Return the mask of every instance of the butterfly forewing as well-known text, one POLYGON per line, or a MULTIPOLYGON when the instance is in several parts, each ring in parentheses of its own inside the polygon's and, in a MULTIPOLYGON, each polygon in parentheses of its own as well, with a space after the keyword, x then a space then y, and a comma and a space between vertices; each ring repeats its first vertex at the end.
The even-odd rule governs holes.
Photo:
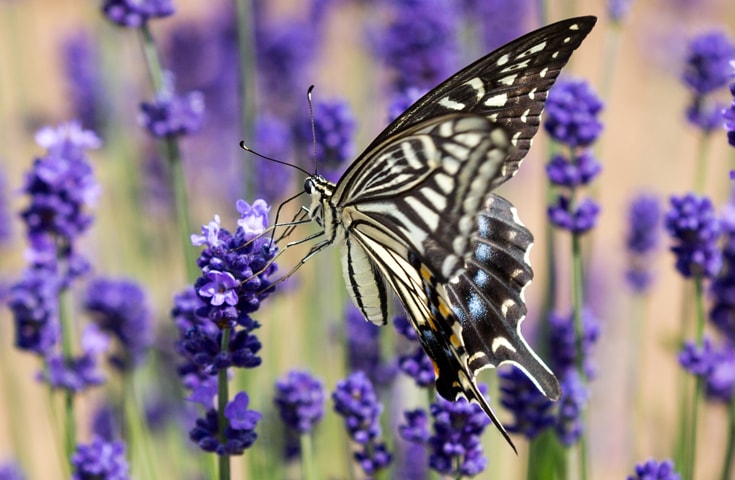
POLYGON ((531 140, 540 126, 540 118, 548 92, 573 52, 581 43, 596 23, 596 17, 587 16, 564 20, 529 33, 494 51, 458 72, 422 97, 384 129, 366 150, 371 151, 391 137, 410 130, 412 126, 428 118, 454 112, 470 112, 485 116, 495 122, 506 127, 512 134, 512 140, 516 149, 508 158, 503 176, 496 182, 501 183, 514 175, 531 145, 531 140))

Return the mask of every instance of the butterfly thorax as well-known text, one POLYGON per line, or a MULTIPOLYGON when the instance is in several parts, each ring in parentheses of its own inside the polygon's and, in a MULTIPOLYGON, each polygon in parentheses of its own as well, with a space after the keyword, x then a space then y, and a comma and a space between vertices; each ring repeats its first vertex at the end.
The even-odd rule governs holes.
POLYGON ((335 184, 318 174, 315 174, 305 180, 304 187, 305 193, 311 197, 311 203, 309 209, 310 218, 323 228, 325 234, 329 239, 333 239, 336 234, 336 227, 339 222, 338 217, 338 210, 332 201, 335 184))

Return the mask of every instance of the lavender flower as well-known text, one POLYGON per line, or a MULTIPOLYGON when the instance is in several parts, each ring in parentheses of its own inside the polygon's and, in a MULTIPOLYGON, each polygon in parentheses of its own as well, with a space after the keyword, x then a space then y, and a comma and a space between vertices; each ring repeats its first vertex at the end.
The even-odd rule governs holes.
POLYGON ((20 466, 13 462, 9 462, 0 465, 0 480, 25 480, 26 476, 21 469, 20 466))
POLYGON ((33 237, 58 236, 68 242, 77 237, 91 225, 92 217, 85 211, 96 203, 100 189, 94 178, 92 170, 86 159, 86 150, 99 147, 99 140, 93 132, 84 130, 76 123, 72 122, 55 128, 46 127, 36 134, 36 142, 47 149, 47 156, 35 160, 32 169, 26 175, 23 190, 30 198, 30 204, 21 213, 33 242, 33 237))
POLYGON ((568 369, 564 373, 561 379, 562 391, 562 395, 559 401, 557 417, 555 428, 559 440, 563 445, 568 447, 576 443, 582 435, 584 429, 584 425, 582 419, 582 413, 589 397, 587 387, 581 379, 577 370, 573 369, 568 369))
POLYGON ((635 292, 641 293, 645 292, 652 282, 652 274, 650 270, 650 256, 656 249, 660 240, 660 231, 661 211, 658 198, 652 195, 642 194, 631 200, 628 212, 629 228, 626 237, 626 245, 629 259, 626 274, 627 283, 632 287, 635 292))
MULTIPOLYGON (((336 181, 341 173, 346 161, 353 157, 355 150, 354 140, 355 122, 354 116, 348 104, 340 99, 331 101, 319 101, 314 104, 314 122, 316 146, 316 157, 319 162, 320 170, 325 170, 324 174, 331 180, 336 181)), ((305 145, 312 145, 311 119, 305 119, 301 124, 297 132, 298 140, 305 145)))
POLYGON ((661 462, 652 459, 635 466, 635 474, 627 477, 627 480, 680 480, 681 476, 675 471, 673 462, 670 460, 665 460, 661 462))
MULTIPOLYGON (((288 125, 283 121, 272 115, 259 115, 255 124, 255 145, 259 153, 281 161, 290 161, 293 157, 293 135, 288 125)), ((257 159, 255 165, 258 180, 256 184, 257 191, 260 196, 268 201, 273 201, 284 197, 286 186, 290 184, 293 170, 273 162, 257 159)))
POLYGON ((705 95, 726 85, 731 71, 729 63, 735 59, 735 44, 724 32, 709 32, 695 37, 690 41, 689 50, 686 57, 682 79, 687 86, 697 95, 705 95))
POLYGON ((725 109, 722 115, 724 119, 725 123, 725 129, 727 130, 727 134, 728 142, 731 146, 735 147, 735 83, 730 85, 730 91, 733 97, 733 99, 729 107, 725 109))
POLYGON ((528 31, 526 25, 533 12, 533 2, 529 0, 465 0, 464 15, 469 20, 479 22, 485 50, 491 51, 521 36, 528 31))
POLYGON ((171 15, 175 12, 172 0, 105 0, 102 6, 102 10, 105 16, 112 22, 122 27, 133 28, 139 28, 149 20, 155 18, 163 18, 171 15))
POLYGON ((254 444, 257 438, 255 430, 257 424, 262 418, 262 414, 254 410, 249 410, 249 396, 244 392, 239 392, 225 409, 225 416, 229 422, 225 432, 225 443, 220 442, 219 433, 218 416, 216 410, 210 409, 203 418, 197 419, 195 427, 189 433, 190 439, 199 445, 202 450, 220 455, 240 455, 254 444))
POLYGON ((420 388, 430 388, 434 386, 436 377, 433 364, 431 360, 420 345, 416 331, 405 316, 399 316, 394 319, 394 324, 396 331, 402 335, 408 342, 409 345, 407 353, 399 353, 398 358, 398 368, 404 373, 413 379, 420 388))
POLYGON ((552 184, 559 186, 570 188, 587 185, 601 172, 601 165, 590 152, 583 152, 572 161, 560 154, 554 155, 546 167, 547 175, 552 184))
POLYGON ((705 337, 700 347, 691 342, 686 342, 679 355, 679 361, 683 368, 694 375, 703 378, 705 382, 705 394, 709 400, 725 403, 731 402, 735 393, 735 350, 732 345, 725 341, 719 349, 714 347, 710 339, 705 337))
POLYGON ((379 417, 382 409, 371 383, 364 373, 360 371, 353 373, 344 380, 339 382, 332 395, 335 411, 345 419, 345 424, 351 439, 360 447, 354 454, 355 459, 367 475, 373 475, 378 471, 384 469, 391 462, 392 458, 383 443, 379 441, 381 430, 379 423, 379 417))
POLYGON ((119 340, 122 348, 120 352, 110 357, 111 362, 117 367, 123 370, 131 369, 143 361, 146 353, 152 342, 152 316, 143 290, 135 283, 129 280, 117 280, 97 278, 88 285, 84 302, 86 310, 92 314, 95 321, 103 331, 107 331, 119 340))
POLYGON ((172 80, 170 76, 162 90, 158 93, 154 102, 141 104, 140 123, 154 136, 160 138, 183 136, 190 135, 200 130, 203 122, 204 108, 204 97, 200 92, 194 91, 180 96, 174 92, 172 80))
POLYGON ((366 320, 351 301, 346 310, 346 327, 348 366, 349 371, 363 371, 374 385, 379 388, 386 386, 394 379, 396 372, 395 363, 384 361, 381 357, 380 338, 380 328, 366 320))
POLYGON ((94 437, 90 444, 80 444, 72 456, 71 461, 74 470, 72 480, 93 480, 97 479, 114 480, 127 480, 129 476, 129 468, 125 456, 125 446, 121 441, 107 442, 98 437, 94 437))
POLYGON ((491 422, 479 406, 461 399, 453 403, 437 397, 437 401, 431 404, 430 409, 434 421, 433 426, 434 432, 428 441, 430 452, 429 462, 430 468, 444 475, 450 475, 454 477, 465 476, 471 477, 479 474, 486 468, 487 460, 484 455, 480 439, 485 429, 491 422))
POLYGON ((105 379, 98 367, 98 357, 107 351, 109 339, 96 325, 92 324, 86 327, 82 335, 81 344, 83 353, 78 357, 66 358, 60 354, 50 353, 46 356, 46 369, 39 375, 39 379, 49 384, 51 387, 77 393, 94 386, 104 383, 105 379))
POLYGON ((8 296, 8 305, 13 314, 15 325, 15 346, 20 349, 30 351, 43 356, 49 353, 56 344, 60 336, 60 327, 58 313, 58 304, 59 282, 53 269, 40 268, 27 268, 18 282, 11 286, 8 296))
POLYGON ((372 40, 375 53, 394 73, 393 90, 402 91, 410 87, 425 89, 433 87, 446 78, 455 70, 457 51, 456 41, 457 19, 457 12, 454 4, 444 0, 408 0, 394 3, 393 21, 383 31, 374 33, 372 40))
POLYGON ((80 31, 75 33, 67 38, 63 45, 64 72, 66 77, 68 94, 75 117, 79 119, 82 126, 100 131, 102 127, 103 114, 101 110, 103 97, 100 63, 95 45, 87 32, 80 31))
POLYGON ((313 377, 309 373, 300 371, 290 371, 287 377, 276 382, 276 394, 274 401, 279 411, 280 416, 288 429, 293 430, 301 434, 310 433, 323 416, 324 410, 324 392, 322 382, 313 377))
POLYGON ((599 205, 594 200, 587 198, 584 199, 574 206, 570 198, 564 195, 559 195, 555 203, 549 206, 547 210, 550 221, 557 227, 578 234, 582 234, 587 232, 595 226, 600 209, 599 205))
POLYGON ((710 292, 712 297, 712 307, 710 313, 710 318, 715 326, 726 336, 731 343, 735 344, 735 205, 731 202, 723 207, 720 222, 724 236, 722 251, 723 267, 717 277, 712 283, 710 292))
POLYGON ((686 278, 700 275, 706 278, 713 278, 720 270, 722 263, 722 255, 716 244, 721 232, 720 223, 716 217, 712 203, 707 197, 702 197, 692 194, 688 194, 682 197, 671 197, 671 209, 665 216, 665 227, 676 244, 670 248, 676 257, 676 269, 686 278))
POLYGON ((560 79, 549 92, 545 108, 544 127, 551 137, 558 142, 574 147, 583 147, 588 146, 596 140, 602 131, 602 125, 598 117, 604 105, 586 81, 580 80, 560 79))
POLYGON ((557 422, 553 411, 554 403, 547 399, 521 370, 514 366, 499 371, 501 404, 513 414, 514 422, 510 425, 504 425, 509 432, 523 434, 527 439, 532 439, 557 422))
MULTIPOLYGON (((550 341, 551 362, 553 370, 563 376, 563 372, 576 369, 579 362, 578 358, 579 354, 577 346, 575 322, 573 315, 564 316, 556 314, 550 314, 549 322, 551 328, 550 341)), ((587 310, 582 311, 582 362, 586 376, 590 378, 594 377, 594 368, 589 357, 592 348, 597 341, 600 333, 599 321, 587 310)))

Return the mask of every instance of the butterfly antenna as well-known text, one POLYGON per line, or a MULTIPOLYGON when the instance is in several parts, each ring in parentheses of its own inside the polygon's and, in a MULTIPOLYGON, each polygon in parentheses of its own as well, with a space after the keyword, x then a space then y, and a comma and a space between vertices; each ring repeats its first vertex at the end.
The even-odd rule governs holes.
POLYGON ((315 129, 315 123, 314 119, 313 108, 312 93, 314 89, 314 85, 310 85, 307 91, 307 97, 311 127, 313 143, 313 150, 314 172, 315 174, 318 173, 317 162, 317 147, 315 129))
POLYGON ((247 146, 243 140, 239 144, 242 149, 263 159, 276 163, 294 168, 300 171, 306 175, 311 176, 312 174, 299 166, 275 159, 261 154, 247 146))

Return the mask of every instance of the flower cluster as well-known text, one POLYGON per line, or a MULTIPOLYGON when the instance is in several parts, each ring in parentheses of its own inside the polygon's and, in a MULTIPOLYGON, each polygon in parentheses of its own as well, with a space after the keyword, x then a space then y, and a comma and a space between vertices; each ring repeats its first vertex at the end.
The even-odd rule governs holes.
POLYGON ((735 344, 735 205, 731 202, 723 206, 720 218, 720 223, 723 235, 722 256, 723 266, 718 276, 711 284, 712 307, 710 313, 710 318, 715 327, 733 344, 735 344))
POLYGON ((549 93, 546 108, 544 127, 554 140, 568 147, 568 153, 554 155, 547 167, 547 174, 552 184, 564 189, 569 193, 561 193, 548 208, 548 216, 552 223, 558 227, 580 235, 594 227, 600 209, 597 203, 588 198, 580 200, 576 198, 578 188, 588 185, 601 171, 600 164, 589 151, 583 150, 596 140, 602 131, 602 125, 598 118, 603 106, 602 102, 592 90, 587 82, 579 80, 559 80, 549 93))
POLYGON ((123 443, 118 441, 108 442, 98 437, 94 437, 90 444, 80 444, 71 459, 73 470, 72 480, 85 480, 101 478, 108 480, 127 480, 129 477, 129 469, 125 455, 125 447, 123 443))
POLYGON ((561 443, 567 447, 577 442, 583 432, 582 413, 589 396, 588 389, 579 372, 578 366, 581 362, 586 378, 594 377, 594 369, 590 360, 591 349, 599 335, 599 328, 596 318, 587 311, 583 311, 582 320, 582 356, 580 360, 573 316, 551 315, 549 321, 551 330, 548 349, 551 353, 551 366, 561 383, 562 395, 559 401, 555 404, 546 398, 520 370, 514 367, 500 372, 501 384, 501 404, 513 413, 514 423, 507 427, 509 431, 523 434, 531 440, 547 428, 553 427, 561 443))
POLYGON ((698 276, 706 278, 714 278, 718 273, 722 265, 722 254, 717 244, 721 231, 720 223, 715 213, 714 208, 709 198, 691 194, 680 197, 674 196, 670 198, 671 208, 665 215, 665 227, 675 244, 670 248, 676 257, 676 268, 680 274, 687 278, 698 276))
MULTIPOLYGON (((320 173, 332 181, 336 181, 339 177, 346 162, 352 158, 355 152, 354 135, 356 124, 352 111, 347 102, 340 100, 318 101, 313 106, 313 121, 316 146, 316 157, 319 161, 320 173)), ((303 122, 298 131, 298 140, 305 145, 312 145, 311 118, 303 122)))
POLYGON ((244 392, 239 392, 232 401, 227 404, 224 415, 228 422, 224 435, 225 440, 221 442, 218 412, 214 409, 209 409, 204 417, 196 420, 196 424, 189 433, 189 438, 198 445, 203 451, 215 453, 220 456, 229 455, 241 455, 245 450, 253 445, 257 438, 256 427, 258 423, 262 418, 262 414, 254 410, 249 410, 249 396, 244 392))
POLYGON ((486 468, 487 463, 480 440, 485 428, 492 422, 479 406, 463 399, 453 402, 439 398, 429 406, 433 422, 433 433, 429 434, 429 422, 426 412, 420 409, 403 413, 406 422, 398 428, 403 439, 411 442, 426 445, 429 450, 429 467, 443 475, 450 475, 455 478, 476 476, 486 468))
POLYGON ((71 122, 55 128, 45 127, 36 134, 36 142, 47 150, 45 156, 36 159, 30 171, 26 174, 23 191, 29 198, 29 205, 20 213, 25 223, 30 245, 27 256, 29 264, 17 282, 9 289, 8 302, 15 320, 15 343, 18 348, 43 356, 47 367, 38 377, 53 386, 75 392, 102 382, 103 378, 97 368, 97 358, 107 347, 109 339, 96 328, 87 328, 81 340, 82 353, 77 357, 70 357, 68 351, 63 355, 57 351, 61 334, 59 298, 78 277, 90 269, 88 261, 76 252, 77 239, 93 224, 89 210, 94 204, 100 192, 85 152, 100 145, 100 141, 93 132, 82 129, 78 123, 71 122))
POLYGON ((187 360, 178 370, 186 387, 193 391, 190 400, 200 403, 208 409, 205 417, 197 420, 197 425, 190 433, 190 438, 204 450, 222 455, 237 455, 253 444, 256 437, 254 429, 261 414, 247 409, 249 401, 244 392, 238 394, 224 413, 229 422, 226 432, 227 442, 220 443, 217 410, 210 408, 217 390, 216 374, 231 367, 252 368, 261 364, 258 354, 262 345, 253 332, 260 326, 250 315, 259 309, 261 302, 274 290, 269 278, 277 269, 273 261, 276 250, 267 236, 262 235, 266 230, 268 206, 263 200, 257 200, 251 205, 241 200, 236 203, 240 217, 234 234, 221 226, 219 216, 202 228, 202 235, 192 235, 192 244, 205 247, 197 262, 203 274, 195 281, 194 288, 177 295, 172 313, 181 335, 175 349, 187 360))
POLYGON ((119 341, 121 347, 120 352, 110 357, 111 363, 121 370, 128 370, 142 363, 153 339, 152 322, 152 314, 148 305, 144 290, 135 282, 126 279, 116 280, 105 278, 97 278, 88 284, 84 301, 85 309, 89 312, 100 329, 108 332, 119 341))
POLYGON ((414 380, 417 386, 424 388, 429 388, 434 386, 436 377, 433 364, 431 360, 422 347, 419 342, 416 331, 405 316, 399 316, 394 319, 394 325, 396 330, 402 337, 406 339, 408 344, 406 353, 399 353, 397 361, 399 370, 414 380))
POLYGON ((350 302, 346 312, 347 362, 350 371, 363 371, 375 387, 379 389, 388 385, 396 377, 396 367, 394 362, 387 362, 381 358, 380 335, 380 328, 366 320, 358 309, 350 302))
POLYGON ((455 43, 458 13, 454 4, 445 0, 405 0, 395 3, 391 22, 379 32, 373 32, 372 41, 375 53, 395 75, 392 90, 403 91, 412 87, 423 89, 434 87, 452 73, 456 65, 457 47, 455 43))
POLYGON ((679 355, 679 362, 690 373, 705 380, 705 393, 708 399, 725 403, 731 402, 735 393, 735 353, 735 349, 730 342, 726 341, 718 348, 714 346, 709 338, 705 338, 700 347, 692 342, 686 342, 679 355))
POLYGON ((309 373, 301 371, 290 371, 288 376, 277 381, 275 386, 276 392, 274 401, 285 427, 285 458, 291 459, 301 455, 299 436, 311 434, 318 421, 322 419, 324 412, 324 389, 321 381, 313 377, 309 373))
POLYGON ((140 122, 153 137, 163 138, 189 135, 201 129, 204 113, 204 97, 199 91, 190 92, 184 95, 178 95, 174 91, 170 75, 162 90, 158 92, 156 99, 150 103, 145 102, 141 103, 140 122))
POLYGON ((730 91, 733 97, 733 99, 729 107, 724 110, 723 115, 727 132, 728 143, 735 148, 735 82, 730 85, 730 91))
POLYGON ((379 402, 371 382, 363 372, 359 371, 351 374, 344 380, 339 382, 332 394, 332 399, 334 403, 334 410, 343 417, 350 437, 360 448, 354 453, 354 458, 368 476, 372 476, 389 465, 393 456, 388 452, 386 444, 380 441, 381 429, 379 422, 379 417, 382 411, 382 406, 379 402))
POLYGON ((665 460, 661 462, 652 459, 635 466, 635 471, 634 475, 629 475, 626 480, 680 480, 681 476, 675 471, 673 462, 670 460, 665 460))
POLYGON ((727 84, 731 69, 729 65, 731 61, 735 60, 735 45, 727 35, 721 32, 709 32, 695 37, 690 42, 682 76, 682 80, 692 93, 692 99, 686 111, 688 121, 704 131, 709 132, 721 126, 723 118, 721 106, 711 99, 711 94, 727 84))
POLYGON ((646 291, 652 282, 652 274, 650 270, 651 255, 656 249, 660 240, 660 233, 661 211, 659 200, 655 195, 641 194, 634 199, 630 204, 628 212, 628 231, 626 237, 626 244, 628 255, 628 266, 626 272, 626 281, 635 292, 642 293, 646 291))
POLYGON ((175 12, 173 4, 173 0, 105 0, 102 6, 102 10, 105 16, 112 22, 122 27, 132 28, 136 28, 140 27, 150 19, 157 18, 163 18, 171 15, 175 12))

